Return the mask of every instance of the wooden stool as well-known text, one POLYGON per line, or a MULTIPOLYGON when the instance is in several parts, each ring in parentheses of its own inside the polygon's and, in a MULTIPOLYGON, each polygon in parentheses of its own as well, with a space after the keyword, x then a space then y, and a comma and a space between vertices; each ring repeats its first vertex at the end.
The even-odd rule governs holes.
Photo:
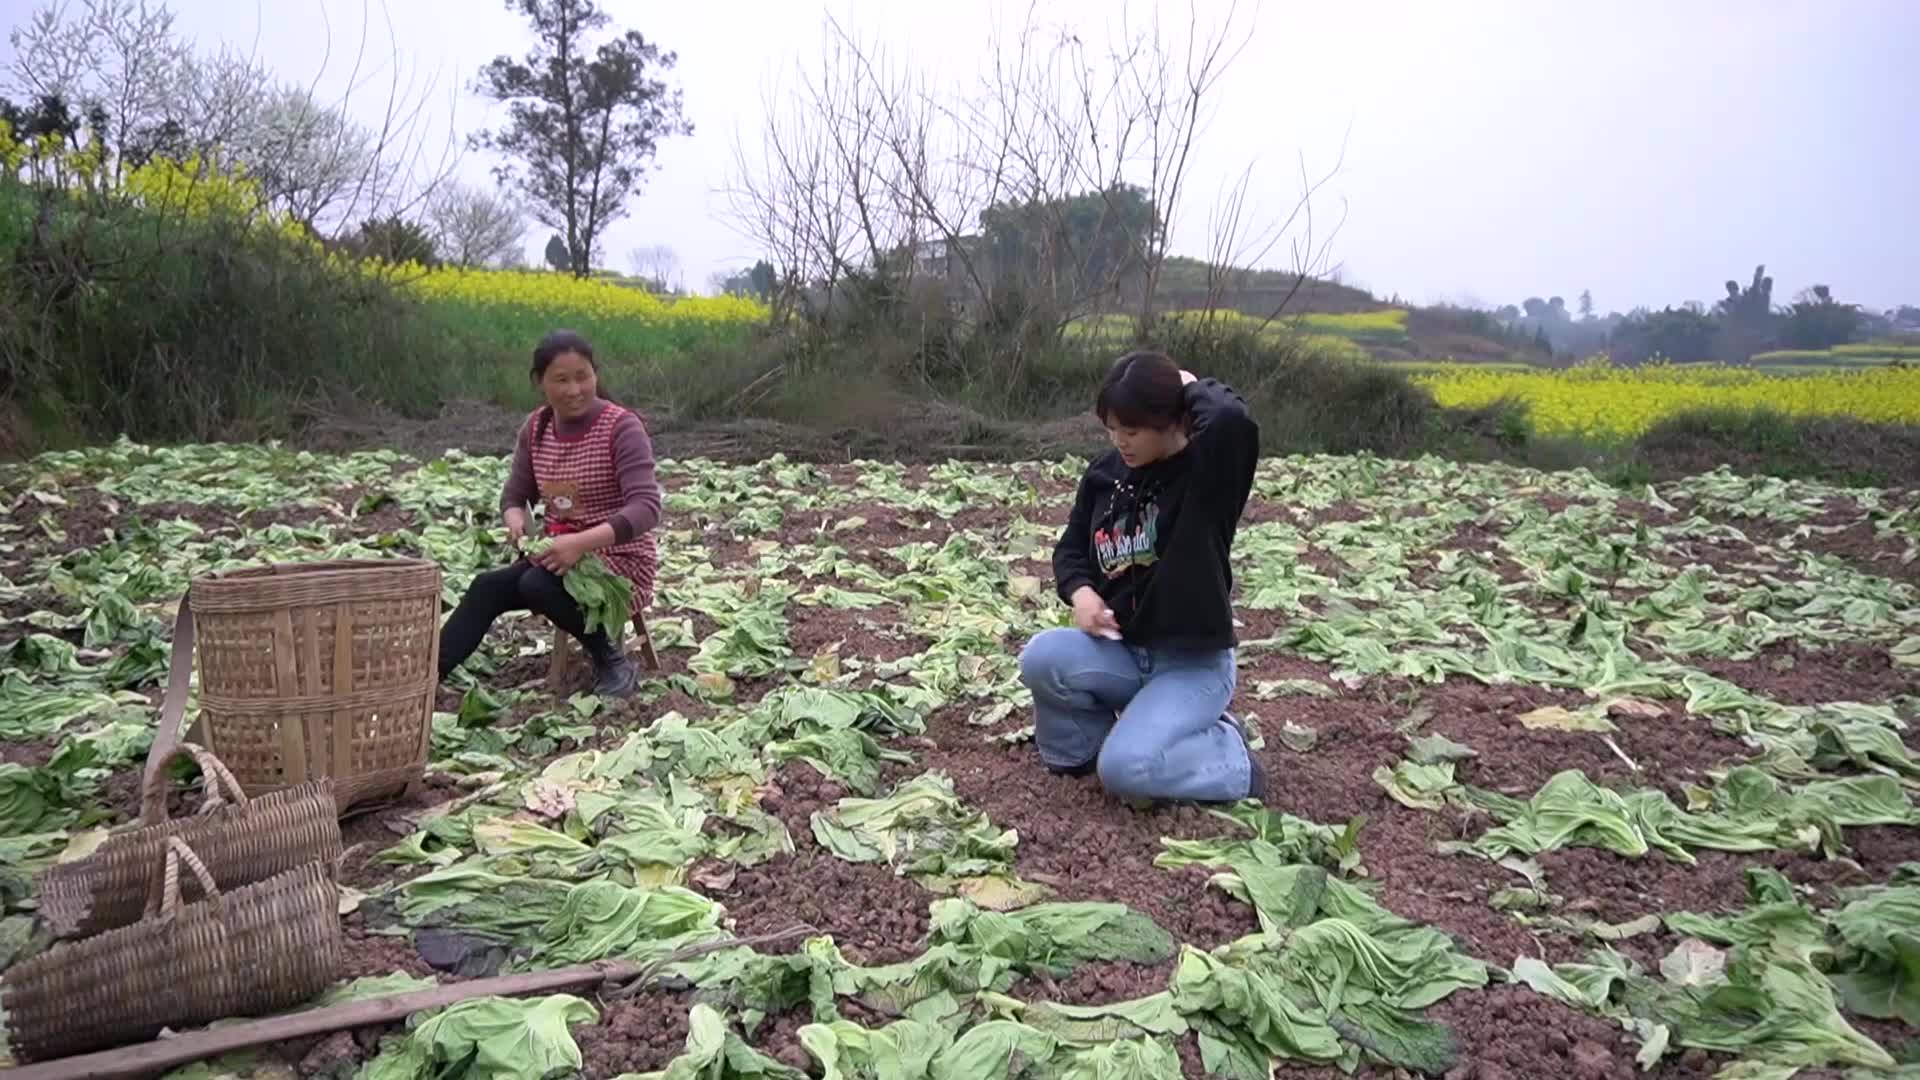
MULTIPOLYGON (((573 636, 555 626, 547 681, 550 691, 563 694, 571 682, 574 670, 579 663, 581 648, 573 636)), ((633 634, 639 645, 645 666, 650 670, 656 671, 660 669, 659 659, 641 611, 635 609, 631 622, 633 634)))

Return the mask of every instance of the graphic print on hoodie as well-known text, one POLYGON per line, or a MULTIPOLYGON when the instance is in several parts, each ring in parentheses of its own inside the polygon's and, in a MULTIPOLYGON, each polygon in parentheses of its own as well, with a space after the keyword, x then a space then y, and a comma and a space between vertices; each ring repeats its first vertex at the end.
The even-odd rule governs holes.
POLYGON ((1158 561, 1157 549, 1159 508, 1156 502, 1147 502, 1144 514, 1136 521, 1132 512, 1121 518, 1116 499, 1107 522, 1093 532, 1093 545, 1102 575, 1109 580, 1117 578, 1135 567, 1149 567, 1158 561))

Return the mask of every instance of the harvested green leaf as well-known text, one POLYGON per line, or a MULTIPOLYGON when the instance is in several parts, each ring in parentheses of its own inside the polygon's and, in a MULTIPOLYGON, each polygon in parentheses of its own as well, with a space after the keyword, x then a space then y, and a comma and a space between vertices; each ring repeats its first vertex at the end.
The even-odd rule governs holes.
POLYGON ((1726 953, 1696 939, 1688 939, 1681 942, 1662 960, 1660 968, 1662 975, 1674 985, 1684 987, 1709 987, 1725 981, 1726 953))
POLYGON ((603 880, 574 885, 554 917, 536 930, 539 965, 547 968, 654 952, 649 947, 670 939, 682 941, 692 937, 718 937, 721 909, 709 899, 685 889, 670 886, 656 890, 631 888, 603 880))
MULTIPOLYGON (((587 632, 603 631, 615 637, 625 632, 631 617, 633 587, 631 582, 613 573, 598 555, 589 552, 561 577, 570 597, 579 605, 584 615, 587 632)), ((537 557, 552 547, 552 538, 538 537, 526 541, 525 551, 528 556, 537 557)))
POLYGON ((929 772, 904 782, 885 798, 843 798, 833 811, 816 811, 811 818, 815 839, 836 856, 855 862, 885 862, 897 872, 950 885, 954 879, 1010 872, 1017 835, 1011 830, 996 830, 982 812, 967 810, 953 792, 951 781, 943 773, 929 772))
POLYGON ((1338 1035, 1325 1016, 1295 1000, 1276 980, 1246 967, 1235 965, 1185 945, 1171 985, 1174 1005, 1199 1033, 1203 1064, 1210 1073, 1233 1076, 1267 1076, 1269 1060, 1276 1057, 1325 1062, 1337 1061, 1344 1053, 1338 1035))
POLYGON ((1522 714, 1517 718, 1523 727, 1536 730, 1544 729, 1574 732, 1578 731, 1607 732, 1617 729, 1606 717, 1604 709, 1591 708, 1573 711, 1560 706, 1549 705, 1537 708, 1522 714))
POLYGON ((935 1058, 951 1044, 953 1034, 943 1025, 902 1018, 874 1031, 845 1020, 803 1025, 797 1033, 802 1044, 820 1065, 823 1080, 906 1080, 929 1075, 935 1058))
POLYGON ((18 836, 62 828, 74 819, 75 813, 61 804, 62 792, 58 778, 50 770, 29 767, 9 762, 0 762, 0 834, 18 836))
POLYGON ((1831 925, 1840 942, 1830 977, 1849 1010, 1863 1016, 1884 1019, 1899 1019, 1911 1026, 1920 1027, 1920 886, 1907 885, 1854 890, 1848 904, 1831 914, 1831 925))
POLYGON ((1060 1044, 1051 1036, 1020 1023, 1006 1020, 990 1020, 970 1027, 934 1059, 929 1075, 934 1080, 993 1080, 1020 1075, 1030 1064, 1047 1062, 1053 1057, 1060 1044))
POLYGON ((1151 919, 1121 904, 1088 902, 1038 904, 1008 913, 986 910, 967 899, 941 899, 932 904, 932 941, 972 946, 1031 971, 1043 971, 1056 978, 1066 977, 1077 964, 1094 960, 1122 960, 1153 967, 1173 957, 1175 941, 1151 919))
POLYGON ((417 978, 400 971, 388 975, 363 977, 338 985, 315 998, 306 1008, 323 1008, 434 988, 437 984, 430 978, 417 978))
POLYGON ((1428 766, 1467 760, 1477 756, 1477 752, 1470 747, 1452 740, 1441 734, 1435 733, 1410 740, 1407 759, 1417 765, 1428 766))
POLYGON ((1371 778, 1397 802, 1412 809, 1440 810, 1453 801, 1460 787, 1454 776, 1454 764, 1450 761, 1442 761, 1431 764, 1417 764, 1411 761, 1403 761, 1390 768, 1386 766, 1376 767, 1371 778))
POLYGON ((1314 747, 1318 740, 1318 732, 1312 728, 1296 724, 1290 719, 1283 723, 1279 737, 1282 744, 1288 749, 1296 753, 1306 753, 1314 747))
POLYGON ((910 763, 913 759, 910 753, 884 748, 868 733, 850 728, 838 728, 806 734, 768 744, 765 751, 772 761, 784 761, 796 758, 805 761, 823 774, 838 779, 858 794, 869 795, 877 788, 882 763, 910 763))
POLYGON ((1228 866, 1244 861, 1278 864, 1299 863, 1318 865, 1352 874, 1361 869, 1357 838, 1365 818, 1357 818, 1342 828, 1319 824, 1261 806, 1244 803, 1209 812, 1239 827, 1245 834, 1198 840, 1161 838, 1162 852, 1153 859, 1156 867, 1171 868, 1193 865, 1228 866))
POLYGON ((582 1067, 582 1058, 569 1027, 598 1021, 598 1011, 589 1003, 571 995, 558 994, 532 999, 483 997, 460 1002, 431 1015, 398 1040, 387 1039, 380 1054, 364 1067, 359 1080, 410 1080, 422 1076, 476 1080, 539 1080, 582 1067))
POLYGON ((1254 697, 1260 700, 1268 700, 1283 696, 1300 695, 1319 697, 1331 697, 1336 695, 1336 690, 1317 680, 1293 678, 1292 679, 1264 680, 1255 683, 1252 689, 1254 697))

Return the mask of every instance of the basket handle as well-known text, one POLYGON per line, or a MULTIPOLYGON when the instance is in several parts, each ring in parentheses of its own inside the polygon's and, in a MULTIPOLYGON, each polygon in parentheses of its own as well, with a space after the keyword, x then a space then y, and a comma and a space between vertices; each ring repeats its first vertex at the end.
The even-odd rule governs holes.
MULTIPOLYGON (((179 836, 170 836, 167 841, 161 893, 157 912, 163 918, 172 918, 180 904, 179 865, 184 861, 201 887, 203 898, 209 899, 219 895, 219 891, 209 871, 194 851, 179 836)), ((150 897, 147 913, 149 917, 155 914, 154 899, 150 897)))
POLYGON ((178 605, 171 645, 169 680, 143 776, 141 818, 143 823, 151 824, 166 820, 164 780, 156 783, 180 742, 180 731, 191 675, 195 636, 195 625, 188 594, 182 597, 178 605))
POLYGON ((200 768, 206 784, 206 795, 198 813, 207 815, 229 800, 244 810, 250 801, 236 778, 212 752, 192 742, 179 742, 160 761, 160 767, 145 778, 145 783, 158 790, 143 792, 143 825, 153 825, 167 821, 169 817, 164 791, 166 784, 165 766, 180 755, 190 757, 200 768))

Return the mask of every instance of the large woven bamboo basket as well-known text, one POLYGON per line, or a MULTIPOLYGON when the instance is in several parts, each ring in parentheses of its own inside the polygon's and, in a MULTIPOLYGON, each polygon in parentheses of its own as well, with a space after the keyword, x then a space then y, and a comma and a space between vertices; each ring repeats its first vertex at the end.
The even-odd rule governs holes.
POLYGON ((168 838, 160 889, 143 921, 81 940, 59 944, 6 972, 4 998, 11 1047, 18 1060, 31 1062, 88 1053, 157 1037, 164 1028, 182 1029, 229 1017, 253 1016, 293 1008, 325 990, 336 978, 343 951, 336 886, 320 863, 310 863, 236 890, 220 892, 194 853, 179 837, 168 838), (178 876, 182 863, 193 874, 204 899, 182 904, 178 876))
MULTIPOLYGON (((428 757, 436 686, 442 583, 439 566, 427 560, 391 559, 276 564, 195 578, 176 625, 175 660, 181 660, 180 637, 197 642, 200 704, 197 740, 217 754, 251 796, 325 777, 331 779, 339 811, 398 792, 420 777, 428 757)), ((164 722, 153 752, 174 739, 178 724, 164 722)))
POLYGON ((181 743, 159 762, 161 768, 147 776, 147 783, 165 788, 166 766, 176 756, 189 756, 201 767, 207 794, 197 814, 176 820, 168 815, 164 790, 142 802, 146 809, 139 827, 112 835, 88 856, 49 867, 39 878, 39 913, 56 939, 85 937, 139 921, 158 883, 154 870, 165 856, 169 838, 178 837, 197 853, 219 889, 231 890, 309 863, 318 863, 331 874, 344 850, 331 780, 322 778, 249 799, 230 772, 211 753, 191 743, 181 743))

